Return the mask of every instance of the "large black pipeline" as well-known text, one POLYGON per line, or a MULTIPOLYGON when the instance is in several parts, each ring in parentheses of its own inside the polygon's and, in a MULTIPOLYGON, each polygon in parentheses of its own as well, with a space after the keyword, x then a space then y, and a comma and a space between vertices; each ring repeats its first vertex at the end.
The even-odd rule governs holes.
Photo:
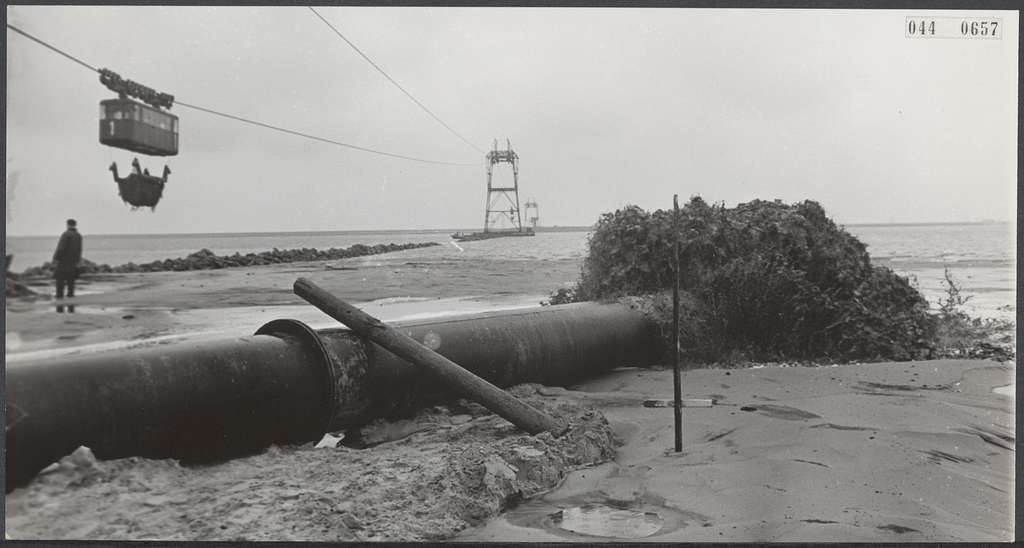
MULTIPOLYGON (((343 328, 315 330, 296 320, 274 320, 261 327, 253 336, 161 346, 141 350, 99 353, 37 363, 7 365, 6 491, 28 482, 38 471, 84 444, 100 459, 136 456, 203 462, 252 453, 272 444, 301 443, 318 440, 324 433, 353 427, 421 400, 424 394, 444 392, 444 388, 412 365, 343 328)), ((622 365, 652 365, 661 353, 651 324, 638 312, 623 305, 582 303, 567 305, 399 323, 401 331, 499 387, 526 382, 566 385, 622 365)))

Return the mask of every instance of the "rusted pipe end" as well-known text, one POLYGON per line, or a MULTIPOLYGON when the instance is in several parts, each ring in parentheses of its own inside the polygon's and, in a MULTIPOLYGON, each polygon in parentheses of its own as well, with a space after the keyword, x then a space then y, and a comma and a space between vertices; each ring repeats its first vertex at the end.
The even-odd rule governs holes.
POLYGON ((324 409, 324 419, 320 434, 355 425, 371 420, 377 407, 372 392, 373 386, 368 380, 372 360, 367 355, 368 346, 372 344, 355 337, 327 337, 300 321, 292 319, 278 319, 269 322, 258 329, 255 334, 291 338, 317 354, 322 371, 326 402, 324 409))
POLYGON ((321 358, 321 362, 326 392, 325 396, 326 409, 323 419, 321 432, 325 433, 329 431, 331 421, 337 412, 340 399, 338 384, 340 380, 332 359, 319 334, 305 323, 294 319, 275 319, 263 325, 255 331, 254 335, 286 336, 297 339, 309 348, 314 349, 321 358))

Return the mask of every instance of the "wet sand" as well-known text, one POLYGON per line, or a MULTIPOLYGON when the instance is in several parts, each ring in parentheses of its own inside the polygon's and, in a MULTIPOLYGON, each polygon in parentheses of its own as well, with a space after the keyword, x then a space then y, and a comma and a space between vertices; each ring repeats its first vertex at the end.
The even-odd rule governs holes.
POLYGON ((359 304, 381 319, 390 320, 533 306, 547 296, 537 286, 530 292, 514 286, 505 292, 489 293, 479 284, 490 275, 484 271, 468 277, 463 286, 443 288, 446 271, 402 263, 389 253, 390 263, 375 256, 350 261, 297 263, 201 271, 141 273, 94 276, 80 281, 78 297, 59 301, 66 312, 57 314, 58 301, 46 297, 53 281, 35 279, 33 289, 45 294, 43 299, 8 299, 5 324, 6 354, 8 362, 44 359, 58 355, 142 346, 185 339, 249 335, 266 322, 280 318, 299 319, 316 328, 337 325, 333 320, 291 293, 294 280, 303 275, 350 302, 359 304), (340 266, 357 268, 353 270, 339 270, 340 266))
MULTIPOLYGON (((605 540, 779 542, 909 542, 942 541, 1005 542, 1013 540, 1014 501, 1014 399, 992 391, 1014 381, 1014 365, 984 361, 948 360, 816 367, 770 367, 738 370, 703 369, 683 373, 684 398, 714 398, 713 408, 684 408, 683 453, 674 453, 672 409, 642 407, 644 398, 672 398, 672 371, 624 370, 571 387, 574 397, 597 404, 623 442, 613 463, 572 473, 558 489, 514 509, 486 525, 463 532, 458 540, 487 541, 585 542, 605 540), (659 525, 644 538, 608 538, 601 527, 582 518, 606 507, 640 513, 620 530, 644 533, 641 515, 659 525)), ((628 523, 628 513, 617 518, 628 523)))

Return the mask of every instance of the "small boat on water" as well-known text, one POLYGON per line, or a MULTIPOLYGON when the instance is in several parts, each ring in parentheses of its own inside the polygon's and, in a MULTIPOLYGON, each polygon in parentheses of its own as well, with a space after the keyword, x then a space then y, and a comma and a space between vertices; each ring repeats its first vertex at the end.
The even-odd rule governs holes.
POLYGON ((452 239, 458 241, 473 241, 504 237, 515 237, 534 236, 535 232, 530 228, 526 228, 522 230, 495 230, 480 232, 464 233, 466 232, 457 232, 451 235, 452 239))

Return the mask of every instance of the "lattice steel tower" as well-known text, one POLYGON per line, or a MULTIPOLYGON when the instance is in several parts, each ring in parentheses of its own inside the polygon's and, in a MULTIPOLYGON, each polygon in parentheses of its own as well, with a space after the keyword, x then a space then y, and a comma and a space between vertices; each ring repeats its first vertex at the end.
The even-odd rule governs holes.
POLYGON ((511 222, 513 232, 522 232, 522 227, 518 191, 518 156, 511 148, 510 141, 506 139, 507 147, 504 151, 499 149, 495 138, 493 150, 487 153, 486 157, 488 162, 487 171, 487 196, 484 231, 486 233, 492 231, 492 226, 496 220, 506 218, 511 222), (513 187, 496 187, 492 185, 493 168, 497 164, 504 162, 510 163, 513 171, 513 187), (511 206, 507 209, 496 209, 503 196, 511 206))

